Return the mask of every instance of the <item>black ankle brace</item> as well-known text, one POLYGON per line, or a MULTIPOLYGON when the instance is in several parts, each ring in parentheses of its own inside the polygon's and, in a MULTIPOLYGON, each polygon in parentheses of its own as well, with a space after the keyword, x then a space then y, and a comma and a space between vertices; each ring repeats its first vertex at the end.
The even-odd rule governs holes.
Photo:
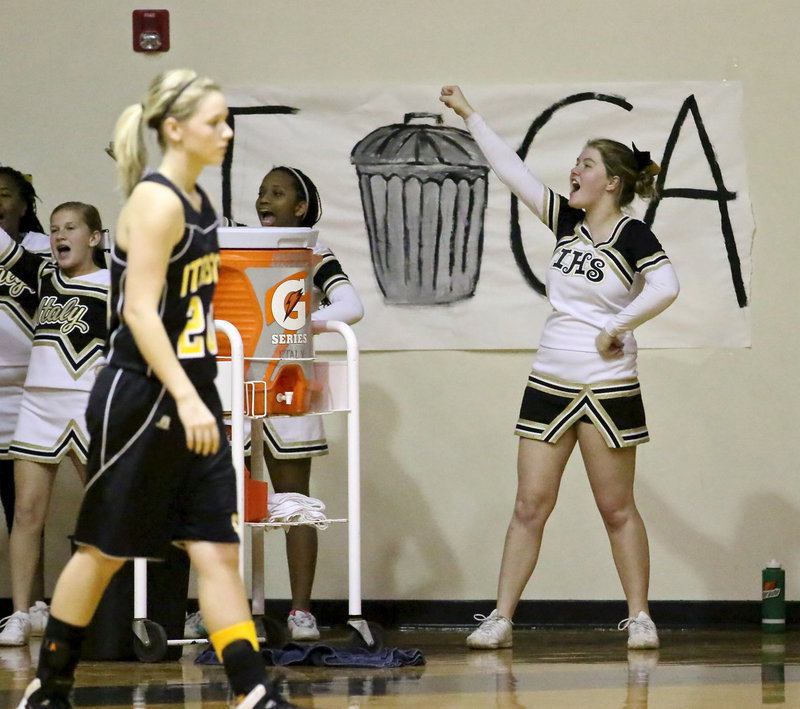
POLYGON ((233 692, 237 695, 247 695, 257 684, 266 683, 266 671, 263 658, 252 646, 248 640, 236 640, 228 645, 222 652, 222 661, 233 692))
POLYGON ((74 681, 74 672, 80 658, 80 653, 86 629, 63 622, 51 615, 48 621, 42 641, 37 675, 42 683, 42 689, 47 695, 54 694, 65 696, 69 693, 74 681))

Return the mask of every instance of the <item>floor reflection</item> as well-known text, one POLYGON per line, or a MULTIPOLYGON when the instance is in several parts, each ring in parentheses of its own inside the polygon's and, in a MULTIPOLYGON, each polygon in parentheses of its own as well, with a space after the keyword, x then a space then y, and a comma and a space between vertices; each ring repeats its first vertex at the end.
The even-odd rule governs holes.
POLYGON ((786 640, 784 634, 770 634, 763 634, 761 649, 761 674, 762 700, 763 704, 784 704, 786 699, 785 682, 786 640))
MULTIPOLYGON (((319 709, 397 709, 401 708, 472 709, 660 709, 664 707, 731 707, 741 709, 777 704, 800 708, 800 631, 766 635, 756 631, 663 631, 660 651, 626 651, 623 636, 607 631, 518 631, 513 649, 479 652, 464 648, 464 633, 437 631, 396 632, 388 638, 394 648, 419 648, 427 658, 426 666, 375 669, 290 666, 277 669, 282 693, 303 708, 319 709)), ((137 709, 224 707, 231 700, 221 666, 195 664, 191 648, 181 661, 147 665, 141 663, 88 662, 80 666, 74 702, 76 708, 125 706, 137 709)), ((0 709, 14 709, 34 669, 39 645, 26 648, 0 648, 0 709)))
POLYGON ((659 658, 659 650, 627 650, 627 676, 626 697, 623 709, 648 709, 648 702, 649 688, 651 677, 658 664, 659 658))

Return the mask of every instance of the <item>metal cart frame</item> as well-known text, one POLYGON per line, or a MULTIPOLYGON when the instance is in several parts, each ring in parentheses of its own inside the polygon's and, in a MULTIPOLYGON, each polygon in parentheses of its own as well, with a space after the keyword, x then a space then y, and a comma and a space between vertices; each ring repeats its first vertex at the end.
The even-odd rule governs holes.
MULTIPOLYGON (((346 412, 347 417, 348 518, 334 521, 348 522, 348 624, 367 648, 378 644, 378 627, 362 618, 361 559, 360 421, 359 396, 359 348, 354 332, 347 324, 337 321, 315 322, 317 333, 338 333, 344 340, 346 351, 345 360, 314 361, 315 377, 323 382, 324 409, 312 413, 346 412)), ((289 526, 283 523, 244 523, 244 419, 255 421, 263 417, 245 416, 244 385, 244 356, 242 339, 236 327, 227 321, 215 320, 215 327, 229 338, 231 352, 229 367, 221 367, 217 383, 225 403, 229 403, 231 412, 231 445, 236 478, 238 515, 241 520, 239 566, 244 577, 245 548, 247 541, 246 529, 250 531, 252 616, 264 621, 264 533, 269 528, 289 526)), ((136 655, 141 661, 154 662, 163 659, 168 645, 183 645, 205 643, 207 639, 167 639, 164 629, 156 623, 147 619, 147 559, 134 559, 134 617, 132 625, 136 655)), ((253 430, 261 430, 261 426, 252 426, 253 430)))

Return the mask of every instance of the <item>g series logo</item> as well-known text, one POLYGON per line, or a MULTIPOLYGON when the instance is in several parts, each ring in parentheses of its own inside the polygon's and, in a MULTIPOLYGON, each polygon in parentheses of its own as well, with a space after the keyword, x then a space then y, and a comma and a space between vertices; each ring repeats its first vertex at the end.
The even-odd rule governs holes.
POLYGON ((301 272, 283 280, 278 283, 266 293, 265 304, 265 316, 267 325, 275 323, 285 330, 295 332, 303 328, 306 324, 309 305, 309 296, 306 291, 305 272, 301 272))

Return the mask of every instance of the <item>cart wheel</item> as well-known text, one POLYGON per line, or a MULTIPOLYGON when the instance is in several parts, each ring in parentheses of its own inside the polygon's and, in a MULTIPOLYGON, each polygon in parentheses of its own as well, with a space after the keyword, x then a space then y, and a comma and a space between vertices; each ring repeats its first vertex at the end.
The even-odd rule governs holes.
POLYGON ((348 626, 350 632, 349 641, 352 645, 368 649, 382 649, 385 645, 385 632, 381 625, 374 622, 367 621, 366 624, 372 637, 372 642, 369 642, 367 638, 356 627, 348 626))
POLYGON ((265 646, 272 648, 282 648, 288 641, 288 628, 284 622, 268 615, 265 615, 260 618, 266 639, 265 646))
POLYGON ((141 623, 140 627, 147 639, 146 642, 134 632, 134 638, 133 642, 135 655, 141 662, 150 663, 154 663, 162 661, 166 656, 168 644, 166 632, 162 626, 152 620, 146 620, 138 621, 141 623))

